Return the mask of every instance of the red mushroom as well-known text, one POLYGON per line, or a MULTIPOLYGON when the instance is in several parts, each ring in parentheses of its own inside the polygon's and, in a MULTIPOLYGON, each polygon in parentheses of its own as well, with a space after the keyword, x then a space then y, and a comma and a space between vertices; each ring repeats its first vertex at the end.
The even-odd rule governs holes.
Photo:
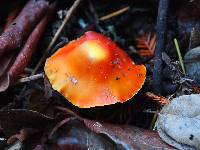
POLYGON ((146 69, 144 65, 135 65, 125 52, 118 47, 115 43, 105 36, 92 31, 90 31, 78 39, 71 42, 62 48, 60 48, 57 52, 47 59, 44 69, 47 76, 53 88, 63 95, 66 99, 76 106, 83 108, 87 108, 91 107, 108 105, 113 104, 119 102, 123 103, 133 97, 141 88, 144 83, 146 75, 146 69))

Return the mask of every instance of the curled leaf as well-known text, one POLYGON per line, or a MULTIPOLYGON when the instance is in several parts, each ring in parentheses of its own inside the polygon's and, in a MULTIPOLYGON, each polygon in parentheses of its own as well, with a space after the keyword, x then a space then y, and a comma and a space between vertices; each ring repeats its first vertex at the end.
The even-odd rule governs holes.
POLYGON ((36 49, 41 38, 52 15, 55 9, 56 3, 52 3, 54 4, 51 4, 48 12, 42 19, 38 24, 30 35, 28 39, 20 52, 15 59, 15 60, 11 61, 14 57, 15 52, 11 52, 8 56, 10 57, 6 58, 6 59, 4 63, 5 69, 1 72, 3 72, 1 77, 0 75, 0 92, 4 91, 9 87, 12 82, 16 80, 20 74, 24 71, 25 68, 28 64, 32 56, 32 55, 36 49), (12 62, 14 61, 14 63, 12 62), (10 63, 11 62, 11 65, 10 63))
POLYGON ((200 125, 200 95, 198 94, 194 94, 190 95, 184 95, 176 98, 172 100, 170 104, 164 107, 162 111, 160 113, 157 123, 158 130, 159 134, 164 141, 173 146, 179 149, 200 149, 200 129, 199 131, 200 125))
POLYGON ((29 1, 26 5, 22 10, 18 16, 13 22, 4 32, 0 37, 0 56, 3 56, 4 54, 21 47, 25 39, 39 21, 43 16, 48 8, 49 3, 45 0, 36 0, 38 1, 33 0, 29 0, 29 1))

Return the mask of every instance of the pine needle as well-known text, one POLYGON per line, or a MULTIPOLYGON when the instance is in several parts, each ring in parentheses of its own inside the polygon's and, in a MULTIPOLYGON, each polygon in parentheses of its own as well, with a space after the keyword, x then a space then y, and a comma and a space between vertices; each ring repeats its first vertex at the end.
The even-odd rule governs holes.
POLYGON ((128 7, 126 7, 111 13, 100 18, 101 21, 107 20, 111 18, 119 15, 129 10, 130 9, 129 5, 128 7))

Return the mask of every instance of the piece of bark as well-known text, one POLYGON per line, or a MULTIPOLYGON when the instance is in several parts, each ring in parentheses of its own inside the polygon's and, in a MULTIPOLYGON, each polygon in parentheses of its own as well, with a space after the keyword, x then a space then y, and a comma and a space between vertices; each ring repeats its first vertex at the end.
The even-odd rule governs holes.
POLYGON ((0 92, 5 91, 14 80, 23 72, 25 68, 28 64, 32 56, 32 55, 36 49, 38 44, 39 43, 42 36, 50 19, 52 15, 55 10, 56 4, 56 2, 49 6, 47 15, 44 16, 30 35, 27 41, 22 49, 18 55, 14 62, 8 70, 0 79, 0 92))
POLYGON ((22 10, 18 16, 13 22, 5 31, 0 37, 0 56, 5 55, 3 54, 8 53, 12 50, 14 50, 21 47, 24 41, 36 25, 44 15, 49 6, 49 2, 45 0, 30 0, 25 6, 22 10))

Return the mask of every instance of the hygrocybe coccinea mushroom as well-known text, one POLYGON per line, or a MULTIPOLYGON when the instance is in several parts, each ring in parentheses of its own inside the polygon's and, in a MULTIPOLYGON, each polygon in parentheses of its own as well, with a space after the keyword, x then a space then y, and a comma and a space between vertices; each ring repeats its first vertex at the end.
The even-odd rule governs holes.
POLYGON ((112 104, 119 102, 123 103, 133 97, 141 88, 145 80, 146 74, 146 69, 144 65, 135 65, 125 52, 118 47, 115 43, 105 36, 92 31, 88 31, 83 36, 76 40, 72 41, 68 44, 60 49, 47 60, 44 68, 46 76, 47 76, 53 88, 63 95, 66 99, 76 106, 82 108, 86 108, 98 106, 102 106, 112 104))

